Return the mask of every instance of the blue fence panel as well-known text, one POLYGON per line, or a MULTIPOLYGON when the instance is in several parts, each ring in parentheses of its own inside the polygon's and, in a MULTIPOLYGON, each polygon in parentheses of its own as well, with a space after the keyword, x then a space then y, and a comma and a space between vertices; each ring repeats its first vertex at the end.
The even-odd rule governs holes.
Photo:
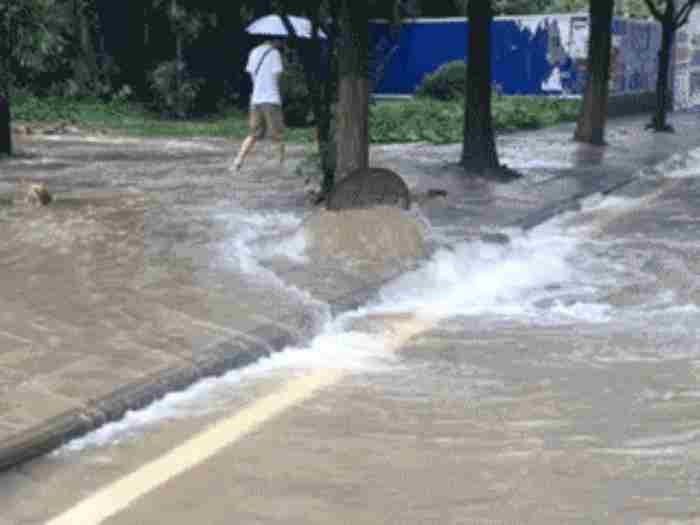
POLYGON ((531 34, 529 30, 524 30, 513 20, 495 22, 492 27, 492 72, 493 82, 498 92, 511 95, 520 94, 531 94, 541 92, 542 79, 548 77, 553 67, 547 62, 547 48, 548 36, 547 31, 538 29, 535 35, 531 34))
MULTIPOLYGON (((492 69, 494 88, 505 95, 562 94, 580 94, 583 90, 587 74, 586 70, 588 31, 588 16, 572 14, 496 18, 492 26, 492 69)), ((371 41, 375 59, 373 65, 376 94, 412 95, 426 74, 433 72, 441 65, 454 60, 466 60, 468 31, 466 19, 425 19, 405 21, 395 33, 387 23, 373 22, 370 27, 371 41)), ((613 46, 611 56, 611 93, 635 92, 652 90, 656 67, 656 54, 660 45, 660 28, 658 24, 616 18, 613 22, 613 46)))
POLYGON ((437 21, 428 23, 403 23, 397 35, 393 35, 391 26, 386 23, 371 23, 370 28, 370 40, 374 56, 373 74, 375 82, 375 92, 381 94, 412 95, 426 74, 433 71, 446 62, 466 59, 467 24, 463 22, 443 21, 437 21), (393 51, 388 55, 387 50, 393 51))
MULTIPOLYGON (((413 21, 402 24, 397 34, 392 33, 391 26, 382 22, 373 22, 370 27, 371 43, 374 54, 375 93, 407 95, 413 94, 425 75, 434 71, 442 64, 455 60, 466 60, 467 51, 468 25, 465 19, 413 21)), ((552 60, 552 50, 561 45, 561 28, 553 26, 559 22, 542 17, 543 23, 536 25, 535 34, 516 19, 497 19, 492 26, 492 69, 495 89, 504 94, 537 94, 575 90, 578 85, 575 63, 562 52, 559 58, 552 60), (554 84, 548 85, 547 81, 556 68, 558 75, 554 84)))

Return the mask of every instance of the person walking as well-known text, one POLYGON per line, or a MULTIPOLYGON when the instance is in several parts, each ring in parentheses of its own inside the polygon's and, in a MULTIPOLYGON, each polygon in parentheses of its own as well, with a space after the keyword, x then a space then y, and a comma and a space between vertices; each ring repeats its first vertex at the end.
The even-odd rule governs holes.
POLYGON ((253 87, 250 106, 249 120, 250 132, 244 141, 232 167, 235 173, 240 172, 245 159, 257 142, 267 136, 278 147, 280 167, 284 164, 285 156, 285 146, 283 141, 284 125, 280 87, 280 76, 283 71, 282 55, 280 51, 283 46, 283 39, 269 39, 253 49, 249 55, 246 70, 251 76, 253 87))

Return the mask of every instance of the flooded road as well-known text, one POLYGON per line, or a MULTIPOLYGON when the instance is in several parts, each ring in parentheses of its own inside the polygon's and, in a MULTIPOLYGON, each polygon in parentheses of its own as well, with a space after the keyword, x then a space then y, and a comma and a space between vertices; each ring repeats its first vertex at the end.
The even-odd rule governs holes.
MULTIPOLYGON (((700 173, 695 152, 641 174, 638 181, 611 196, 591 196, 578 212, 564 214, 529 231, 509 230, 509 245, 463 239, 469 225, 437 220, 430 224, 431 257, 419 267, 387 285, 365 306, 334 318, 312 292, 286 282, 278 269, 289 263, 312 265, 294 234, 303 217, 292 205, 279 214, 260 214, 222 208, 202 219, 200 206, 170 216, 162 247, 149 243, 138 250, 133 222, 122 238, 108 241, 109 257, 124 257, 123 271, 143 280, 149 273, 133 270, 145 259, 177 253, 197 268, 198 285, 226 290, 221 267, 231 268, 230 279, 248 277, 277 300, 315 314, 308 341, 259 362, 163 399, 0 478, 1 523, 217 524, 242 523, 535 523, 697 523, 700 512, 700 247, 697 239, 700 216, 700 173), (199 233, 214 257, 199 260, 191 242, 199 233), (183 243, 171 231, 182 218, 183 243), (221 443, 214 445, 207 429, 220 432, 221 443)), ((165 215, 143 210, 142 196, 126 196, 118 209, 156 233, 165 215)), ((79 227, 68 230, 99 235, 99 225, 113 216, 107 212, 91 223, 89 214, 81 213, 79 227)), ((97 262, 93 273, 74 275, 76 281, 108 285, 112 276, 97 262)), ((23 265, 21 253, 3 253, 5 263, 23 265)), ((25 236, 33 229, 13 220, 11 225, 25 236)))

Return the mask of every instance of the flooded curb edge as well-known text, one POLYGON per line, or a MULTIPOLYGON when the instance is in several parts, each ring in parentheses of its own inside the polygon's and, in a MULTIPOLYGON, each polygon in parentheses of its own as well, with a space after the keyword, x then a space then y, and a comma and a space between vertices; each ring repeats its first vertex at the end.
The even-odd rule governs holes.
MULTIPOLYGON (((242 368, 296 343, 294 336, 277 325, 264 325, 241 338, 253 342, 243 349, 234 348, 241 340, 226 342, 204 352, 183 365, 169 368, 126 385, 105 396, 89 402, 85 407, 71 410, 9 438, 0 444, 0 473, 52 451, 71 440, 82 436, 106 424, 120 419, 127 411, 140 409, 170 393, 183 390, 204 378, 222 375, 229 371, 242 368)), ((580 201, 594 194, 609 194, 637 180, 637 172, 619 177, 601 177, 587 190, 571 197, 545 206, 538 210, 516 220, 508 226, 529 230, 564 212, 580 210, 580 201)), ((382 285, 399 276, 403 272, 398 273, 371 285, 363 287, 333 300, 330 305, 333 316, 357 308, 367 302, 382 285)))
MULTIPOLYGON (((232 370, 243 368, 298 342, 293 335, 278 325, 266 324, 239 338, 219 344, 179 366, 174 366, 127 384, 102 397, 88 402, 85 407, 73 409, 51 418, 0 443, 0 473, 48 453, 106 424, 121 419, 128 411, 141 409, 170 393, 184 390, 203 378, 220 376, 232 370), (249 342, 242 346, 243 341, 249 342)), ((383 284, 397 277, 398 273, 379 282, 356 290, 334 300, 330 306, 334 315, 356 308, 367 302, 383 284)))
POLYGON ((544 207, 521 218, 514 222, 510 227, 519 227, 526 231, 532 229, 554 217, 561 214, 572 211, 580 211, 581 207, 581 201, 593 195, 599 194, 608 195, 631 184, 639 179, 638 175, 634 174, 611 180, 604 177, 599 180, 593 187, 586 191, 544 207))

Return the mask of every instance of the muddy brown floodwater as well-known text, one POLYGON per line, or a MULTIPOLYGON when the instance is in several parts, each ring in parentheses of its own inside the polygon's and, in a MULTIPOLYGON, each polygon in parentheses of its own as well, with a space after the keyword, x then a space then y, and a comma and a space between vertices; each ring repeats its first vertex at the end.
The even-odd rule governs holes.
MULTIPOLYGON (((234 180, 226 171, 233 147, 219 140, 151 140, 64 137, 29 144, 31 155, 2 164, 0 219, 0 330, 12 337, 41 380, 24 386, 21 366, 5 368, 3 404, 11 405, 13 387, 60 406, 70 405, 71 389, 49 399, 46 394, 58 376, 39 372, 72 364, 73 385, 100 395, 110 375, 138 373, 119 364, 135 356, 153 366, 218 340, 249 303, 259 311, 289 311, 306 331, 299 344, 253 367, 198 386, 183 398, 166 400, 0 479, 0 503, 10 524, 43 522, 196 433, 202 427, 238 411, 297 375, 326 369, 343 372, 321 392, 290 409, 202 465, 157 489, 107 521, 116 524, 155 522, 188 523, 589 523, 698 523, 700 501, 700 246, 697 241, 700 218, 700 154, 694 150, 639 173, 639 180, 613 195, 588 197, 577 212, 561 215, 529 231, 509 230, 510 243, 480 242, 481 224, 493 224, 509 209, 487 205, 504 201, 529 210, 556 182, 536 194, 520 191, 553 170, 575 168, 577 151, 569 142, 545 134, 524 141, 515 136, 504 141, 502 150, 512 168, 534 169, 531 179, 499 187, 453 175, 448 164, 459 148, 416 146, 377 147, 374 158, 403 174, 418 193, 437 186, 449 190, 447 205, 429 205, 415 215, 427 229, 429 259, 382 288, 362 309, 339 316, 332 324, 322 291, 362 277, 349 266, 341 278, 307 253, 297 234, 308 214, 301 182, 292 170, 281 173, 258 152, 252 168, 234 180), (58 199, 50 208, 30 209, 8 203, 22 178, 47 182, 58 199), (112 370, 99 372, 89 353, 112 351, 112 370), (315 276, 303 285, 295 267, 315 276), (537 150, 546 160, 534 163, 537 150)), ((293 150, 293 163, 302 159, 302 150, 293 150)))

